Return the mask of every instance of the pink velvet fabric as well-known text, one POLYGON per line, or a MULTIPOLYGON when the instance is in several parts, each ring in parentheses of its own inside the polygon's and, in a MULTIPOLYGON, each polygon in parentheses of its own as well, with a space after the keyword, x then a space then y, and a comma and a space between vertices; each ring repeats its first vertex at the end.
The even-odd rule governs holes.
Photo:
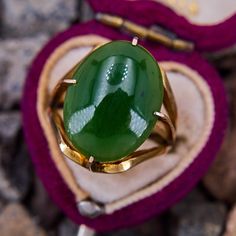
POLYGON ((148 27, 152 25, 159 25, 168 30, 175 33, 180 37, 187 40, 194 42, 196 50, 201 51, 215 51, 230 47, 236 43, 236 32, 235 28, 236 24, 236 14, 229 18, 223 22, 215 25, 209 26, 201 26, 192 24, 185 18, 177 14, 172 10, 168 8, 160 3, 154 1, 146 0, 139 0, 135 1, 127 0, 88 0, 95 12, 99 12, 111 14, 121 16, 132 21, 137 23, 148 27))
POLYGON ((215 104, 215 112, 216 114, 212 132, 207 143, 194 162, 190 165, 188 169, 161 191, 118 211, 111 215, 104 215, 95 219, 91 219, 81 216, 78 211, 74 197, 62 178, 55 166, 50 155, 49 148, 38 119, 36 108, 37 96, 37 89, 41 72, 45 63, 52 52, 62 43, 75 36, 90 34, 96 34, 113 39, 128 39, 127 37, 112 29, 104 26, 95 21, 91 21, 84 24, 76 25, 55 37, 43 48, 34 61, 29 72, 25 85, 22 106, 23 119, 25 136, 34 165, 37 173, 49 194, 55 202, 65 213, 70 218, 78 224, 85 224, 98 231, 107 231, 126 227, 143 222, 145 220, 164 211, 180 199, 189 191, 204 174, 212 161, 222 141, 226 125, 227 117, 227 107, 225 94, 222 82, 214 69, 195 52, 190 54, 188 53, 182 53, 172 52, 155 44, 149 44, 142 42, 146 48, 150 50, 158 61, 167 60, 181 62, 199 72, 211 89, 215 104))

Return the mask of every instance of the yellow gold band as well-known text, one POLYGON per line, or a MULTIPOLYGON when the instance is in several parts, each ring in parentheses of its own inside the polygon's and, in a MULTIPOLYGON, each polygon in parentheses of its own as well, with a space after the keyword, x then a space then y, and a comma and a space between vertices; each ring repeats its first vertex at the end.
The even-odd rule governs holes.
POLYGON ((75 67, 70 70, 58 83, 52 92, 50 106, 50 115, 52 122, 55 126, 58 139, 59 147, 63 154, 78 164, 93 172, 110 173, 117 173, 126 171, 144 161, 153 157, 161 155, 168 151, 175 141, 177 113, 177 109, 173 93, 170 86, 165 72, 161 69, 164 91, 164 95, 163 104, 165 108, 166 114, 159 112, 154 112, 154 115, 158 116, 158 120, 149 139, 154 140, 156 144, 156 146, 152 148, 142 150, 138 150, 116 161, 102 162, 95 161, 93 157, 88 158, 76 149, 68 138, 65 129, 61 109, 63 105, 66 89, 72 84, 77 82, 72 79, 74 73, 81 63, 78 63, 75 67))

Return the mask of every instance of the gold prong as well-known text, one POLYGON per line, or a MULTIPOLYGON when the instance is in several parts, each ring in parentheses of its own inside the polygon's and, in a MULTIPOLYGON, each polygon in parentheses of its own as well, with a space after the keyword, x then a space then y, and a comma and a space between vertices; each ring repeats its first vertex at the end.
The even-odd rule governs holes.
POLYGON ((76 84, 77 81, 74 79, 65 79, 64 78, 63 83, 70 84, 76 84))
POLYGON ((92 156, 90 156, 89 161, 89 163, 92 163, 94 161, 94 157, 92 156))
POLYGON ((135 46, 138 44, 138 37, 134 37, 132 40, 132 45, 135 46))
POLYGON ((173 145, 174 141, 175 141, 175 137, 176 133, 175 128, 170 118, 165 114, 161 112, 155 111, 153 114, 159 118, 159 123, 157 123, 156 127, 159 127, 158 129, 158 133, 161 135, 164 140, 166 140, 169 145, 173 145), (165 127, 164 131, 162 128, 159 128, 164 125, 165 127), (167 138, 166 136, 167 134, 167 138), (162 132, 163 131, 165 132, 162 132))
POLYGON ((94 162, 94 157, 93 156, 89 156, 91 157, 89 158, 87 168, 88 166, 89 171, 92 171, 91 167, 93 162, 94 162))
POLYGON ((165 118, 165 115, 163 113, 155 111, 153 114, 158 117, 165 118))

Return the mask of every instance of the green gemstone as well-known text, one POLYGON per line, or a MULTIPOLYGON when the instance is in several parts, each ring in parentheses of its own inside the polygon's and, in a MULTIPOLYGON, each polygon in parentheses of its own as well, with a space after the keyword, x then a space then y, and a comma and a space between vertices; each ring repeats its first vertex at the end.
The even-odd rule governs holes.
POLYGON ((103 162, 117 160, 135 151, 147 138, 150 134, 157 120, 154 111, 160 111, 163 99, 163 85, 160 70, 158 64, 148 51, 139 45, 133 46, 129 41, 114 41, 98 48, 83 60, 73 77, 78 82, 74 85, 70 85, 67 91, 64 104, 64 123, 66 132, 73 145, 82 153, 88 157, 93 156, 95 160, 103 162))

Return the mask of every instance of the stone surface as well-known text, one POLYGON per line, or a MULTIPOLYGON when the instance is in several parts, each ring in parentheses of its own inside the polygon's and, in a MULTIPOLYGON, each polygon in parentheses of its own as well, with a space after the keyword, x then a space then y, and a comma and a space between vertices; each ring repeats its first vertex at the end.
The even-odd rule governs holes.
POLYGON ((43 230, 38 227, 34 221, 28 214, 24 208, 20 205, 16 203, 12 203, 12 204, 7 205, 3 210, 0 215, 0 235, 3 236, 14 236, 18 235, 31 236, 46 236, 46 234, 43 230))
POLYGON ((228 48, 226 55, 225 52, 227 51, 223 50, 224 52, 225 53, 213 54, 208 55, 209 58, 215 66, 220 72, 227 72, 231 73, 232 69, 235 69, 236 59, 236 44, 233 49, 232 51, 232 48, 228 48))
POLYGON ((89 4, 87 1, 79 0, 79 20, 82 22, 86 22, 94 18, 94 13, 89 4))
POLYGON ((16 37, 30 35, 40 32, 54 33, 65 29, 76 16, 76 0, 39 0, 25 0, 21 1, 15 0, 3 0, 2 6, 3 12, 2 21, 2 30, 5 37, 14 36, 16 37))
POLYGON ((225 233, 222 235, 227 236, 235 236, 236 234, 236 206, 234 206, 234 207, 231 211, 228 217, 226 227, 225 233))
POLYGON ((12 39, 4 40, 0 41, 0 80, 1 84, 0 89, 0 105, 1 109, 8 109, 19 104, 20 99, 22 94, 23 85, 26 78, 26 73, 30 63, 35 55, 46 41, 48 37, 45 35, 38 35, 32 38, 12 39))
POLYGON ((169 229, 171 233, 168 235, 175 236, 220 236, 223 230, 226 213, 226 207, 221 203, 196 202, 187 203, 187 205, 184 201, 172 208, 171 212, 170 225, 169 229))
POLYGON ((35 218, 39 224, 48 230, 55 230, 55 226, 59 223, 62 216, 62 213, 49 197, 46 191, 42 185, 38 178, 34 178, 33 185, 31 191, 31 195, 28 199, 28 204, 30 207, 32 215, 34 215, 35 218))
POLYGON ((80 65, 72 78, 77 79, 77 84, 69 86, 65 99, 64 110, 64 123, 67 134, 73 144, 77 148, 88 157, 92 156, 98 161, 113 161, 130 154, 142 144, 150 134, 158 118, 154 114, 155 111, 160 111, 163 99, 163 86, 159 68, 154 58, 141 46, 133 46, 130 42, 116 41, 105 45, 99 48, 89 55, 80 65))
POLYGON ((128 229, 117 230, 117 231, 106 233, 101 233, 96 235, 99 236, 158 236, 166 236, 164 226, 162 220, 159 218, 156 218, 149 220, 142 224, 132 227, 128 229))
POLYGON ((230 117, 228 130, 222 147, 219 153, 217 158, 208 172, 204 179, 204 183, 207 188, 212 194, 214 196, 219 199, 226 201, 230 203, 236 202, 236 158, 236 114, 236 102, 235 98, 236 90, 236 82, 235 80, 236 76, 236 72, 232 77, 227 80, 225 84, 229 95, 229 117, 230 117))
POLYGON ((30 178, 31 168, 30 163, 25 147, 21 142, 21 131, 20 133, 21 125, 21 120, 19 112, 6 112, 4 113, 0 113, 0 169, 0 196, 6 200, 11 201, 20 199, 27 193, 30 182, 30 178))
POLYGON ((64 219, 60 224, 58 228, 57 236, 70 236, 77 235, 78 230, 79 226, 78 226, 72 222, 72 221, 68 219, 64 219))
MULTIPOLYGON (((7 145, 8 147, 15 146, 16 139, 21 127, 21 116, 19 111, 13 112, 15 111, 9 112, 0 112, 0 144, 3 145, 7 145)), ((1 153, 4 155, 4 152, 1 153)))
MULTIPOLYGON (((32 177, 33 169, 30 158, 29 157, 27 148, 25 143, 18 143, 19 147, 19 149, 16 153, 6 160, 3 161, 3 167, 5 171, 6 175, 10 182, 13 187, 18 191, 19 195, 19 199, 23 199, 28 193, 29 188, 32 183, 32 177)), ((20 142, 19 140, 18 138, 18 142, 20 142)))

